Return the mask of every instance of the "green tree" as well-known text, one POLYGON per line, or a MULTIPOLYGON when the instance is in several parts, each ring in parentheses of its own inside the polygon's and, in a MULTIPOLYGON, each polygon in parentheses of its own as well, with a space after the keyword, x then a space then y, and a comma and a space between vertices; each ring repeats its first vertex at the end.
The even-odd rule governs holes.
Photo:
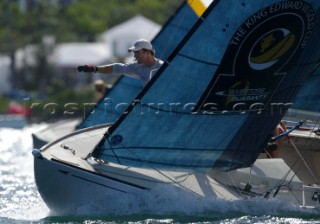
POLYGON ((44 37, 51 36, 55 38, 55 43, 83 41, 95 41, 98 34, 138 14, 142 15, 162 25, 174 12, 183 0, 112 0, 79 0, 74 3, 69 5, 53 3, 55 1, 36 1, 36 4, 24 11, 19 8, 18 1, 12 0, 1 0, 0 5, 0 54, 9 55, 12 60, 12 78, 15 87, 24 89, 28 91, 40 91, 45 94, 47 88, 51 83, 53 78, 55 78, 48 59, 53 47, 47 45, 44 37), (30 45, 34 47, 35 51, 33 56, 37 61, 32 65, 26 65, 25 68, 14 72, 15 62, 14 54, 17 50, 30 45))
POLYGON ((68 27, 82 39, 80 40, 89 41, 94 41, 97 34, 102 32, 138 14, 140 14, 162 25, 174 12, 183 1, 181 0, 176 1, 168 0, 107 0, 109 1, 101 0, 80 0, 66 9, 66 21, 68 21, 68 27))

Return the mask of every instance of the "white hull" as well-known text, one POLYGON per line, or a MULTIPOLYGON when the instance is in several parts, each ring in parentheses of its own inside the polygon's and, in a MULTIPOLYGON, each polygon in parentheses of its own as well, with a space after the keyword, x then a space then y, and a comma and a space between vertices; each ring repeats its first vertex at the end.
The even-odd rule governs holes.
POLYGON ((264 198, 274 197, 300 206, 317 206, 318 202, 311 199, 310 194, 316 192, 320 192, 320 188, 311 190, 306 199, 305 196, 303 183, 290 171, 288 166, 280 159, 266 159, 258 160, 252 170, 248 169, 241 169, 230 172, 211 172, 207 174, 163 171, 151 169, 134 168, 110 163, 104 163, 100 161, 95 161, 88 155, 100 140, 107 129, 106 126, 88 128, 72 134, 45 146, 39 151, 34 149, 34 164, 36 184, 43 199, 51 210, 58 213, 73 213, 85 206, 103 206, 110 214, 116 208, 120 206, 124 198, 137 199, 146 194, 153 197, 166 199, 167 194, 159 194, 158 189, 174 190, 180 194, 170 194, 170 200, 179 200, 179 195, 187 195, 191 197, 233 201, 254 196, 264 198), (243 190, 249 179, 252 187, 251 191, 247 192, 243 190), (287 187, 277 187, 280 183, 287 187))
POLYGON ((76 130, 76 126, 80 124, 81 120, 82 119, 70 119, 68 120, 62 120, 58 122, 51 124, 49 124, 44 128, 35 133, 32 134, 34 148, 40 149, 38 148, 40 148, 46 144, 62 137, 66 135, 71 133, 76 130))
POLYGON ((179 195, 188 195, 191 197, 211 197, 223 199, 233 200, 237 199, 237 194, 231 190, 226 189, 220 184, 208 176, 204 174, 169 173, 167 172, 163 175, 156 171, 142 170, 138 170, 117 166, 108 165, 104 170, 97 173, 54 161, 43 160, 35 158, 35 174, 37 186, 41 196, 51 210, 56 213, 63 214, 74 214, 80 209, 84 207, 95 207, 104 206, 106 213, 110 214, 116 209, 121 207, 121 203, 129 198, 133 201, 149 194, 149 198, 157 197, 166 201, 166 194, 157 194, 161 188, 167 191, 180 191, 179 195), (216 195, 217 191, 220 194, 216 195))

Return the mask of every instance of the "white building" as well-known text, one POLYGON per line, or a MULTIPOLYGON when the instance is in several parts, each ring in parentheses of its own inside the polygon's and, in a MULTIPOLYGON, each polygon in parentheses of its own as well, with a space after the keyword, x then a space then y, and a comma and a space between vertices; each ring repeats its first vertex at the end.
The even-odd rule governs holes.
POLYGON ((150 41, 154 38, 156 34, 160 31, 161 27, 160 25, 142 16, 138 15, 106 31, 100 35, 99 41, 103 42, 107 44, 107 48, 111 49, 113 55, 118 58, 124 58, 129 57, 128 48, 131 47, 135 40, 140 39, 146 39, 150 41))
POLYGON ((79 65, 90 64, 94 65, 98 65, 106 63, 109 63, 113 61, 113 56, 109 48, 108 49, 104 43, 64 43, 60 44, 57 44, 54 50, 53 54, 50 58, 51 63, 58 68, 74 68, 79 65))
MULTIPOLYGON (((142 16, 138 15, 102 33, 99 37, 99 42, 93 43, 62 43, 54 45, 54 39, 51 37, 44 37, 44 43, 52 44, 54 48, 52 53, 48 59, 55 69, 55 74, 65 79, 66 83, 71 83, 75 86, 80 86, 87 81, 85 76, 79 75, 75 68, 79 65, 83 65, 87 64, 98 65, 115 62, 116 58, 125 60, 127 58, 132 55, 128 53, 128 48, 138 39, 146 39, 151 41, 162 27, 160 25, 142 16)), ((35 55, 37 46, 29 45, 16 51, 16 60, 15 64, 17 70, 22 69, 26 66, 34 66, 37 64, 35 55)), ((0 93, 11 92, 9 64, 10 66, 10 59, 6 57, 0 57, 0 65, 2 73, 0 77, 0 93)), ((94 74, 93 79, 100 78, 98 74, 94 74)))

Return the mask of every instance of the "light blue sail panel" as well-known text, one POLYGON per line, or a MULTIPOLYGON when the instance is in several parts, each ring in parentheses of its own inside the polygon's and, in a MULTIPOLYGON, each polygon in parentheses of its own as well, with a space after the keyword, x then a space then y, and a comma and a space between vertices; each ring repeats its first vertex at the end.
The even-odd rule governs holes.
POLYGON ((252 165, 270 138, 287 109, 284 105, 291 102, 320 57, 320 43, 317 39, 320 35, 320 1, 313 0, 305 1, 240 1, 236 0, 224 1, 215 0, 174 51, 159 71, 138 96, 133 104, 110 128, 104 138, 93 152, 93 156, 108 161, 131 166, 160 169, 199 172, 205 172, 210 169, 229 170, 252 165))
MULTIPOLYGON (((111 90, 107 93, 103 99, 99 101, 95 107, 88 113, 83 121, 78 126, 76 130, 96 125, 107 123, 113 123, 126 109, 142 89, 141 81, 130 78, 131 77, 122 76, 114 85, 111 90)), ((154 49, 156 49, 156 56, 165 61, 168 57, 185 36, 198 19, 198 17, 187 2, 184 2, 163 27, 152 42, 154 49)))
POLYGON ((87 114, 85 118, 77 128, 76 130, 89 127, 96 125, 107 123, 113 123, 126 109, 130 103, 138 94, 141 89, 141 82, 140 80, 127 77, 123 76, 121 79, 116 82, 114 87, 106 94, 104 98, 100 100, 94 108, 87 114))
POLYGON ((320 68, 318 68, 315 72, 315 73, 310 76, 302 87, 295 99, 292 106, 293 109, 297 109, 302 110, 314 112, 320 112, 320 92, 319 88, 320 84, 320 68))
POLYGON ((172 52, 185 36, 198 19, 198 17, 194 11, 186 1, 179 8, 176 12, 168 21, 152 42, 153 47, 156 51, 157 57, 163 60, 165 60, 169 57, 172 52))

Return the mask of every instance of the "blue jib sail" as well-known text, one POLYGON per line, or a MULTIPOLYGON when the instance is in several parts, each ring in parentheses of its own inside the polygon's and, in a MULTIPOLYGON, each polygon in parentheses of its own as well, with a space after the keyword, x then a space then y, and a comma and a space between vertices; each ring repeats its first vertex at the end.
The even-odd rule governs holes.
MULTIPOLYGON (((130 77, 122 76, 107 93, 103 99, 101 99, 91 111, 87 113, 85 119, 78 125, 77 129, 80 129, 104 123, 113 123, 126 109, 142 89, 141 81, 130 77)), ((184 37, 198 19, 196 12, 201 14, 202 13, 201 9, 195 9, 193 3, 201 4, 201 0, 193 0, 191 1, 183 3, 171 18, 167 22, 153 40, 152 43, 155 50, 156 48, 156 53, 157 57, 165 61, 171 53, 184 37)))
POLYGON ((275 0, 263 1, 241 1, 237 0, 223 1, 216 0, 209 7, 174 51, 158 72, 142 91, 128 109, 110 128, 92 154, 95 157, 108 161, 130 166, 196 172, 205 172, 212 168, 224 171, 252 165, 269 140, 278 124, 301 86, 320 58, 320 43, 318 39, 320 35, 320 1, 316 0, 300 1, 296 0, 280 1, 275 0))

